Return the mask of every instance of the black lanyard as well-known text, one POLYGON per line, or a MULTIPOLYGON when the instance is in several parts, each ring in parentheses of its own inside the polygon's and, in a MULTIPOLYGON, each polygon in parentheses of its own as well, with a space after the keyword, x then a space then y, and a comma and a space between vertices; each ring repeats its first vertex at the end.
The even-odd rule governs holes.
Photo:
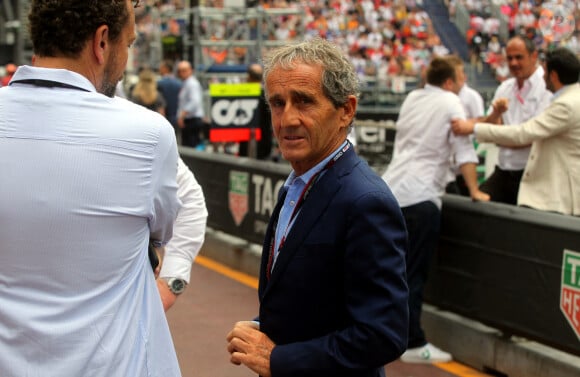
MULTIPOLYGON (((327 163, 320 171, 314 174, 306 184, 301 193, 294 209, 291 215, 286 229, 280 243, 278 250, 281 250, 285 242, 286 234, 294 219, 297 215, 301 207, 308 197, 312 188, 322 173, 331 167, 348 151, 351 146, 350 142, 346 142, 348 143, 330 160, 327 163)), ((273 264, 275 251, 275 237, 279 214, 274 221, 272 228, 272 234, 270 244, 269 256, 266 274, 269 280, 273 264)))
POLYGON ((53 88, 58 87, 56 88, 61 88, 79 90, 87 92, 90 92, 90 90, 76 86, 56 81, 41 79, 22 79, 18 80, 12 80, 10 84, 17 83, 32 84, 32 85, 40 87, 53 88))

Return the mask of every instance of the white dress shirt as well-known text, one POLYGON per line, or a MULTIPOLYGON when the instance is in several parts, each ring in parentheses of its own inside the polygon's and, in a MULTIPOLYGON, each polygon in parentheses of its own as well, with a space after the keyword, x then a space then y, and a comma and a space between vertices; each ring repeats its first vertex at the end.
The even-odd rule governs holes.
POLYGON ((393 156, 383 177, 397 199, 401 207, 406 207, 426 201, 432 201, 440 208, 450 166, 450 157, 454 154, 458 165, 478 162, 472 142, 467 136, 455 136, 451 130, 450 123, 452 119, 465 119, 465 112, 458 96, 453 93, 431 85, 427 85, 422 89, 416 89, 409 94, 401 107, 396 125, 396 132, 393 156))
POLYGON ((66 376, 101 377, 177 377, 180 372, 170 333, 148 257, 147 248, 150 236, 163 246, 171 238, 173 223, 180 206, 177 196, 177 148, 173 129, 163 116, 120 98, 111 98, 98 93, 85 77, 68 70, 24 67, 18 69, 10 86, 0 89, 0 240, 0 377, 66 376), (36 79, 63 83, 71 87, 53 87, 19 81, 36 79))
MULTIPOLYGON (((544 77, 544 69, 539 65, 536 70, 524 83, 523 87, 519 89, 515 78, 511 78, 503 81, 497 89, 494 95, 493 101, 499 98, 509 98, 508 110, 502 114, 502 118, 503 124, 507 126, 520 124, 528 120, 541 113, 550 103, 552 94, 546 87, 544 77)), ((510 148, 500 147, 498 157, 498 166, 504 170, 523 170, 526 165, 531 147, 517 148, 510 148)), ((490 107, 489 112, 493 111, 490 107)))
POLYGON ((183 113, 185 113, 185 119, 196 118, 204 118, 203 99, 203 89, 199 81, 192 75, 184 81, 178 96, 178 112, 177 110, 178 118, 183 113))
POLYGON ((205 235, 208 212, 206 206, 203 191, 193 174, 183 161, 179 157, 177 174, 178 196, 182 204, 176 219, 173 230, 173 237, 166 246, 161 270, 160 274, 160 278, 180 278, 186 280, 189 284, 192 264, 203 244, 205 235))
POLYGON ((479 92, 468 86, 467 82, 461 89, 458 95, 464 107, 467 119, 477 118, 483 116, 485 111, 483 99, 479 92))
MULTIPOLYGON (((466 119, 477 118, 484 115, 484 101, 479 92, 470 87, 465 83, 458 94, 465 112, 466 119)), ((452 155, 451 165, 451 169, 448 175, 448 181, 450 182, 455 181, 457 175, 461 174, 459 167, 455 162, 455 157, 452 155)), ((472 142, 474 138, 471 134, 469 137, 472 142)))

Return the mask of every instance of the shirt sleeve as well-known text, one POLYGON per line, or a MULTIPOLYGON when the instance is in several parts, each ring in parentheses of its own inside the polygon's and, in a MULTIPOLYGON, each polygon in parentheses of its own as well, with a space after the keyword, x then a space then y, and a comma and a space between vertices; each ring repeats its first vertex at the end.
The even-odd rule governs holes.
POLYGON ((185 88, 186 92, 185 95, 180 111, 184 111, 190 116, 194 116, 203 105, 203 92, 200 84, 196 81, 192 80, 188 80, 185 85, 188 86, 185 88))
POLYGON ((173 224, 181 205, 177 195, 177 184, 176 180, 178 155, 176 142, 173 130, 169 124, 160 127, 159 141, 153 162, 152 175, 152 212, 149 219, 150 237, 156 247, 163 246, 168 243, 172 236, 173 232, 173 224))
POLYGON ((503 144, 527 145, 537 140, 545 139, 567 131, 574 123, 570 121, 573 117, 574 110, 571 105, 560 101, 555 101, 543 112, 539 115, 519 125, 508 127, 484 123, 479 123, 474 126, 474 133, 479 141, 488 141, 503 144))
MULTIPOLYGON (((449 141, 451 145, 456 164, 458 167, 466 163, 478 163, 478 158, 472 141, 469 136, 458 136, 453 133, 449 125, 450 130, 449 133, 449 141)), ((451 111, 451 119, 466 119, 465 112, 460 102, 459 105, 455 104, 451 111)))
POLYGON ((206 208, 204 195, 201 187, 190 170, 180 158, 178 159, 177 180, 178 187, 177 194, 182 203, 182 206, 178 213, 173 229, 173 237, 166 247, 160 277, 165 278, 174 277, 183 279, 189 282, 190 278, 191 266, 201 247, 204 241, 208 212, 206 208))

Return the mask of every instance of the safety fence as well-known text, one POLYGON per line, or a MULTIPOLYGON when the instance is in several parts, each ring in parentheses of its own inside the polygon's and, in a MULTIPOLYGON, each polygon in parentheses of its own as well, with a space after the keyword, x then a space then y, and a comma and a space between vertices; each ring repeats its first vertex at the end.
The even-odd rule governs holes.
MULTIPOLYGON (((426 302, 500 329, 507 335, 523 336, 580 356, 580 218, 538 211, 531 209, 494 203, 475 203, 464 197, 447 195, 443 197, 442 232, 439 248, 432 265, 432 270, 425 294, 426 302)), ((276 203, 278 192, 291 169, 288 164, 261 161, 228 155, 203 152, 183 147, 180 151, 182 157, 203 187, 209 212, 208 226, 253 243, 262 244, 268 221, 276 203)))

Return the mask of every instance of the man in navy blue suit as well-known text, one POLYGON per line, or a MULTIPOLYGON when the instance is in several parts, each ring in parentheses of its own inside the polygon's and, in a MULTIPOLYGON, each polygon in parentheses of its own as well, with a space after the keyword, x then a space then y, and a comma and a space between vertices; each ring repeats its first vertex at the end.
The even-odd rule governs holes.
POLYGON ((178 97, 183 83, 173 75, 173 63, 167 60, 160 62, 159 71, 161 77, 157 83, 157 88, 162 94, 166 102, 166 117, 176 130, 177 128, 177 119, 178 97))
POLYGON ((347 137, 355 115, 359 90, 357 77, 353 67, 336 46, 322 39, 314 39, 300 44, 281 47, 270 54, 264 61, 265 93, 271 112, 273 130, 284 158, 290 162, 293 170, 286 181, 268 227, 263 248, 259 290, 260 308, 257 320, 238 322, 227 337, 231 363, 246 366, 263 377, 305 376, 360 377, 384 376, 384 365, 398 358, 407 347, 408 291, 406 283, 405 258, 407 239, 405 224, 399 207, 389 188, 355 152, 347 137))

